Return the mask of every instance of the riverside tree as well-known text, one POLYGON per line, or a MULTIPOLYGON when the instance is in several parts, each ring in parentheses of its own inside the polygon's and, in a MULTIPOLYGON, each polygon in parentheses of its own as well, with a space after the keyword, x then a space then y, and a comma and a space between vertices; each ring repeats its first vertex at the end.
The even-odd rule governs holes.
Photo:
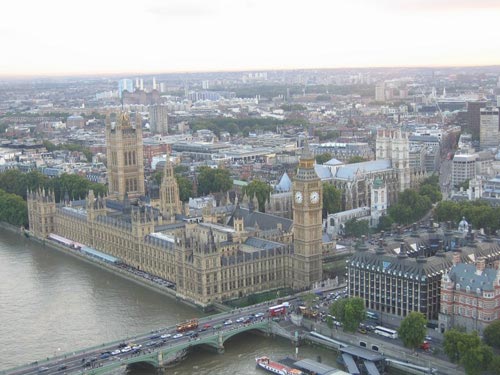
POLYGON ((336 317, 336 319, 342 323, 345 331, 351 332, 355 332, 359 326, 360 323, 366 319, 366 310, 364 304, 364 300, 358 297, 351 298, 345 299, 340 299, 336 301, 331 305, 330 310, 330 314, 336 317))
POLYGON ((405 318, 401 323, 398 334, 402 341, 405 346, 414 349, 419 347, 423 342, 426 335, 426 328, 427 320, 423 314, 419 312, 413 311, 405 317, 405 318))

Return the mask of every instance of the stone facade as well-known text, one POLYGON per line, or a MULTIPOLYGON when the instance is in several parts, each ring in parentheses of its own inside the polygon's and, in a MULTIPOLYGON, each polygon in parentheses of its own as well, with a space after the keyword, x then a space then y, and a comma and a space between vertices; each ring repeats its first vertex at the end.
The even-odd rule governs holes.
MULTIPOLYGON (((161 187, 159 209, 129 199, 129 191, 122 186, 109 192, 111 197, 96 197, 91 190, 86 200, 56 204, 52 193, 41 191, 28 193, 30 228, 33 235, 40 238, 46 238, 52 233, 81 244, 89 246, 119 259, 124 263, 175 283, 178 296, 202 306, 259 292, 284 288, 305 289, 322 280, 322 182, 315 173, 311 154, 306 150, 302 157, 294 180, 292 193, 295 198, 293 208, 295 221, 286 218, 259 212, 255 200, 243 199, 241 207, 236 198, 236 204, 204 208, 198 216, 191 216, 187 210, 183 215, 178 195, 178 187, 174 177, 171 164, 167 162, 161 187)), ((131 127, 127 116, 121 116, 114 129, 108 125, 109 157, 113 158, 110 181, 114 183, 124 183, 122 170, 130 166, 116 160, 119 149, 125 157, 136 149, 136 164, 140 148, 136 146, 140 134, 131 127), (111 133, 121 131, 129 135, 136 133, 132 139, 119 147, 112 142, 121 142, 124 138, 111 133)), ((140 180, 143 171, 136 167, 134 178, 140 180)))

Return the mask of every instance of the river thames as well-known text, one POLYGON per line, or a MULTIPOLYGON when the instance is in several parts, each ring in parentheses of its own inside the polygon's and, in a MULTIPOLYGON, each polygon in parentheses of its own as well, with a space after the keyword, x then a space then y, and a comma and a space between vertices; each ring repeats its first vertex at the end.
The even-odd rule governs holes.
MULTIPOLYGON (((0 353, 0 370, 82 348, 98 345, 175 324, 190 318, 202 316, 202 312, 148 289, 81 261, 33 242, 19 235, 0 229, 0 335, 2 342, 0 353)), ((202 349, 194 349, 182 363, 168 370, 168 374, 264 374, 256 368, 254 358, 263 354, 275 359, 293 355, 295 350, 286 340, 262 337, 248 333, 237 337, 225 343, 225 353, 221 355, 202 349)), ((315 359, 320 355, 322 362, 335 366, 335 353, 303 345, 299 350, 299 356, 315 359)), ((133 369, 129 374, 138 375, 154 374, 153 369, 133 369)))

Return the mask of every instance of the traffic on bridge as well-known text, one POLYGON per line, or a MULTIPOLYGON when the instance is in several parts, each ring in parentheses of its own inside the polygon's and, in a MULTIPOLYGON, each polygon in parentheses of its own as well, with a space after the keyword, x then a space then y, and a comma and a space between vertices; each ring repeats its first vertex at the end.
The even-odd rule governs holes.
MULTIPOLYGON (((204 344, 216 348, 218 352, 223 352, 223 342, 233 335, 253 329, 266 330, 268 323, 275 314, 274 310, 267 304, 260 304, 199 319, 193 319, 179 324, 115 342, 62 355, 33 362, 29 364, 0 372, 3 375, 58 374, 71 374, 75 373, 96 374, 102 374, 119 367, 138 362, 146 362, 160 367, 171 361, 175 361, 181 353, 191 346, 204 344)), ((287 302, 279 306, 288 306, 287 302)), ((283 313, 287 310, 283 309, 283 313)))

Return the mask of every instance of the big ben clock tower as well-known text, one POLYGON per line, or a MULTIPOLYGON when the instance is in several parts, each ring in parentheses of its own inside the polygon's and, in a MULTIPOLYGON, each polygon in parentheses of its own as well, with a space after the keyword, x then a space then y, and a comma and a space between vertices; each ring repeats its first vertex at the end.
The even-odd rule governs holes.
POLYGON ((293 180, 293 218, 294 248, 292 285, 294 289, 301 289, 310 288, 314 282, 321 281, 322 277, 322 183, 315 171, 314 166, 314 158, 309 149, 307 139, 301 156, 297 172, 293 180))

